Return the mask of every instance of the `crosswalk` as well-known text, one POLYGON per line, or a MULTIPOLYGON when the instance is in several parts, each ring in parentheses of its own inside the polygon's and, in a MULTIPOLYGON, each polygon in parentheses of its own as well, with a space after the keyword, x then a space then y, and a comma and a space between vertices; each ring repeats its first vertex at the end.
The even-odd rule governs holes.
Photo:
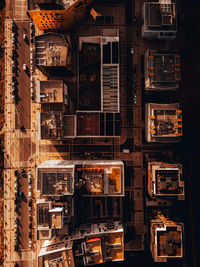
POLYGON ((27 15, 28 5, 28 0, 15 0, 14 16, 14 19, 17 20, 21 20, 23 21, 28 19, 27 15))

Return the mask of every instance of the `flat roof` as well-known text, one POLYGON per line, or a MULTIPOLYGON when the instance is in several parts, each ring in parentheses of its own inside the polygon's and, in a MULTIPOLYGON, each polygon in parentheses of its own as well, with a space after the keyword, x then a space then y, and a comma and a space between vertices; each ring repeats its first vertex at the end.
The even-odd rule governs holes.
POLYGON ((124 196, 124 165, 122 161, 110 160, 101 160, 79 160, 73 161, 51 160, 43 163, 37 167, 37 187, 40 191, 42 195, 50 196, 63 195, 68 195, 73 194, 74 190, 74 182, 75 184, 75 189, 81 191, 83 195, 87 195, 110 196, 124 196))
POLYGON ((75 137, 76 135, 76 116, 74 115, 64 115, 63 118, 63 124, 64 130, 63 128, 64 134, 63 132, 64 138, 75 137))
POLYGON ((107 165, 108 166, 96 165, 88 165, 84 164, 84 167, 80 165, 77 165, 75 171, 78 176, 77 180, 76 181, 76 189, 79 189, 85 195, 109 195, 107 196, 114 195, 123 195, 123 175, 124 175, 120 165, 118 166, 114 166, 114 167, 107 165))
POLYGON ((145 121, 146 127, 146 135, 147 139, 149 142, 158 140, 163 141, 160 139, 166 140, 166 142, 173 139, 178 141, 182 135, 182 112, 179 108, 179 104, 178 103, 170 104, 163 104, 150 103, 146 104, 146 117, 145 121), (168 138, 169 139, 164 139, 164 138, 168 138))
POLYGON ((173 227, 171 226, 166 228, 166 231, 160 230, 162 231, 157 230, 157 241, 158 257, 182 257, 182 231, 178 231, 177 227, 173 227))
POLYGON ((44 256, 44 261, 45 267, 47 266, 58 267, 56 266, 63 267, 75 267, 74 263, 73 254, 71 250, 67 250, 67 251, 58 252, 53 254, 49 254, 44 256))
POLYGON ((111 136, 120 136, 120 113, 113 113, 93 112, 82 112, 78 111, 76 116, 77 130, 77 136, 80 137, 88 137, 97 136, 95 137, 102 136, 111 136))
POLYGON ((162 215, 158 215, 158 218, 154 219, 151 220, 151 251, 155 262, 166 262, 168 258, 182 258, 183 256, 183 240, 184 224, 179 222, 175 222, 167 218, 162 215))
POLYGON ((107 112, 119 112, 119 44, 119 36, 85 36, 83 37, 79 37, 79 110, 88 110, 107 112))
POLYGON ((67 65, 68 45, 68 44, 65 39, 64 35, 55 33, 45 33, 47 34, 40 35, 35 37, 35 47, 36 65, 39 67, 48 67, 65 66, 67 65))
POLYGON ((145 72, 146 70, 145 77, 145 85, 146 89, 166 89, 164 90, 171 89, 176 89, 180 80, 180 56, 175 52, 177 51, 164 51, 148 50, 145 56, 146 56, 145 61, 145 72))
POLYGON ((51 168, 40 168, 38 169, 37 182, 38 187, 42 196, 54 196, 69 195, 73 194, 74 188, 73 189, 74 179, 74 169, 73 167, 71 168, 65 168, 61 169, 51 168))
POLYGON ((120 226, 119 222, 114 222, 112 229, 108 224, 104 223, 95 224, 83 226, 79 226, 83 234, 81 235, 76 235, 72 237, 74 244, 73 248, 75 257, 75 263, 78 258, 77 254, 83 254, 83 261, 85 266, 93 264, 97 264, 102 263, 108 261, 120 261, 124 260, 124 240, 123 229, 122 225, 120 226))
POLYGON ((56 139, 62 139, 63 137, 63 113, 61 112, 52 111, 50 112, 39 112, 37 113, 38 129, 38 139, 51 139, 49 140, 56 139))
POLYGON ((83 42, 81 45, 81 51, 79 51, 79 109, 82 110, 101 110, 101 79, 100 75, 101 67, 101 50, 100 43, 92 43, 90 39, 95 37, 90 37, 92 38, 88 38, 88 42, 83 42))
POLYGON ((37 81, 37 102, 40 103, 63 103, 64 99, 64 86, 66 89, 66 85, 65 85, 62 80, 47 80, 45 81, 37 81))
POLYGON ((184 183, 182 180, 182 165, 180 164, 172 164, 160 162, 149 162, 148 165, 148 171, 150 175, 149 179, 149 183, 152 184, 152 190, 155 196, 174 196, 183 195, 184 197, 184 183))
POLYGON ((145 2, 146 14, 145 21, 148 26, 146 26, 150 29, 155 30, 166 30, 168 31, 173 30, 171 31, 176 30, 176 13, 175 4, 172 0, 171 3, 166 4, 162 4, 158 2, 145 2))
MULTIPOLYGON (((41 226, 45 228, 45 227, 49 228, 49 224, 50 218, 49 212, 51 205, 51 203, 49 202, 46 202, 42 203, 38 203, 37 206, 37 226, 41 226)), ((45 230, 44 228, 43 230, 45 230)), ((46 230, 48 230, 47 228, 46 230)))
POLYGON ((54 211, 50 210, 49 213, 50 213, 51 223, 51 228, 54 229, 61 229, 63 226, 63 218, 62 211, 54 211))

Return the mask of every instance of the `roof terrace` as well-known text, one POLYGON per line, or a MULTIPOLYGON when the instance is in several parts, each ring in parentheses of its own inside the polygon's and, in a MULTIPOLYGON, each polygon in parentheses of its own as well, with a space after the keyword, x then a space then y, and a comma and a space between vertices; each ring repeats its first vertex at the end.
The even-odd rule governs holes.
POLYGON ((177 29, 176 14, 176 5, 174 0, 161 0, 157 2, 145 2, 143 6, 143 15, 144 23, 142 27, 142 36, 145 38, 171 39, 174 39, 176 34, 177 29))
POLYGON ((55 67, 66 66, 67 64, 67 59, 69 47, 64 35, 59 34, 55 33, 47 33, 42 35, 36 36, 35 40, 36 54, 36 63, 37 67, 55 67))
POLYGON ((37 102, 40 103, 66 103, 66 102, 68 95, 67 85, 61 80, 47 80, 45 81, 37 81, 37 102))
POLYGON ((180 56, 174 51, 164 51, 147 50, 146 54, 145 55, 145 89, 148 90, 174 90, 178 88, 180 80, 180 56))
POLYGON ((178 259, 183 258, 183 235, 184 227, 182 223, 176 223, 172 221, 167 219, 162 215, 157 219, 151 220, 151 251, 155 262, 167 262, 168 259, 178 259))
POLYGON ((146 117, 145 121, 146 129, 146 136, 147 142, 176 142, 180 141, 180 137, 182 136, 182 112, 179 108, 179 104, 178 103, 174 104, 157 104, 149 103, 147 104, 146 105, 146 117))
POLYGON ((182 179, 182 165, 180 164, 172 164, 160 162, 149 162, 148 165, 148 191, 150 195, 150 196, 155 197, 153 196, 160 197, 168 197, 172 196, 172 197, 176 196, 180 199, 184 199, 184 182, 182 179))

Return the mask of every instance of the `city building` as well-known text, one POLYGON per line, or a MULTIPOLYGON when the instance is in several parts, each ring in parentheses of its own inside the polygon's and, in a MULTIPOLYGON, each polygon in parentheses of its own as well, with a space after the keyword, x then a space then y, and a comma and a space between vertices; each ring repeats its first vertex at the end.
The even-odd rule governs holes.
POLYGON ((178 199, 184 199, 184 182, 182 176, 182 165, 180 164, 173 164, 161 162, 148 162, 148 191, 149 195, 153 198, 158 197, 178 197, 178 199))
POLYGON ((100 264, 109 261, 113 262, 124 261, 124 238, 123 227, 121 222, 106 222, 104 223, 90 224, 82 225, 76 230, 72 237, 73 243, 74 258, 76 265, 82 265, 86 266, 100 264))
POLYGON ((119 42, 118 31, 116 30, 112 32, 111 36, 94 36, 80 37, 79 40, 79 108, 76 113, 77 133, 77 137, 109 137, 120 136, 120 106, 119 75, 119 42))
POLYGON ((39 192, 40 190, 40 195, 43 196, 54 196, 73 195, 74 191, 74 174, 75 166, 72 161, 62 161, 52 160, 54 161, 48 160, 50 161, 46 161, 37 167, 37 183, 36 187, 39 192))
POLYGON ((43 163, 37 167, 37 186, 36 184, 37 191, 40 191, 40 196, 44 197, 68 195, 73 195, 74 189, 80 193, 85 196, 124 196, 124 165, 122 161, 112 160, 100 160, 102 161, 94 160, 78 160, 74 161, 54 160, 48 160, 43 163))
POLYGON ((66 267, 75 267, 75 265, 73 253, 72 248, 73 242, 69 239, 64 241, 59 238, 55 238, 54 240, 45 240, 40 251, 38 255, 38 267, 44 267, 42 266, 49 267, 53 266, 66 267))
POLYGON ((154 260, 154 262, 166 262, 170 259, 182 259, 184 255, 183 242, 184 244, 184 224, 179 222, 175 222, 170 220, 166 218, 162 215, 158 215, 158 218, 154 219, 151 220, 150 229, 151 233, 150 248, 152 256, 154 260))
POLYGON ((165 40, 170 39, 175 39, 177 30, 177 24, 176 5, 175 0, 160 0, 157 2, 144 2, 142 12, 143 19, 142 32, 142 37, 145 38, 161 39, 165 40))
MULTIPOLYGON (((120 137, 120 101, 119 78, 119 39, 117 30, 111 30, 109 36, 101 36, 79 37, 79 64, 78 103, 73 104, 78 106, 78 110, 70 111, 70 107, 67 112, 58 106, 50 105, 41 110, 37 115, 38 133, 38 139, 59 140, 70 138, 111 137, 120 137)), ((42 81, 37 83, 37 101, 42 104, 48 104, 60 102, 56 98, 56 93, 60 95, 59 100, 68 106, 69 100, 67 87, 63 82, 59 81, 47 80, 49 81, 42 81), (64 101, 62 97, 64 91, 64 101)), ((42 52, 38 52, 40 58, 42 52)))
POLYGON ((51 32, 49 32, 42 35, 39 35, 35 37, 35 52, 36 66, 42 71, 46 74, 49 74, 54 75, 54 74, 62 76, 67 75, 67 74, 71 67, 70 65, 71 59, 71 58, 70 38, 68 34, 67 39, 64 35, 51 32))
POLYGON ((162 50, 160 51, 152 50, 148 50, 145 54, 144 67, 145 65, 145 90, 149 91, 152 90, 157 90, 161 91, 168 90, 175 90, 179 87, 180 77, 180 55, 177 54, 176 51, 166 51, 162 50))
POLYGON ((61 80, 46 80, 44 81, 37 81, 36 87, 37 101, 37 102, 42 104, 45 103, 63 103, 67 105, 68 103, 68 88, 66 84, 61 80))
POLYGON ((47 266, 55 266, 68 266, 72 267, 77 266, 86 266, 100 264, 109 261, 116 262, 124 260, 124 240, 123 227, 121 222, 104 222, 106 223, 89 224, 81 225, 70 235, 64 241, 59 238, 52 240, 45 241, 38 255, 38 267, 47 266))
POLYGON ((163 104, 149 103, 145 105, 145 126, 146 138, 147 142, 169 143, 172 142, 179 142, 181 139, 183 129, 182 128, 182 112, 179 108, 179 104, 178 103, 170 104, 163 104))
POLYGON ((28 12, 31 18, 40 30, 44 31, 45 30, 61 30, 70 31, 74 30, 77 26, 85 21, 91 13, 95 19, 96 14, 94 10, 92 13, 91 5, 94 0, 72 0, 62 1, 62 5, 58 5, 54 2, 61 4, 60 1, 38 0, 34 3, 41 4, 54 4, 53 8, 46 5, 43 6, 39 5, 40 9, 30 10, 28 12))
POLYGON ((48 199, 40 198, 42 199, 37 200, 36 206, 37 216, 37 239, 40 240, 49 240, 53 237, 58 236, 68 235, 69 231, 69 222, 70 220, 73 216, 73 202, 71 198, 65 198, 65 201, 61 201, 59 198, 58 201, 51 200, 50 202, 48 199))
POLYGON ((116 36, 95 36, 79 37, 79 110, 88 110, 105 112, 110 113, 118 113, 120 108, 119 97, 119 39, 117 31, 115 31, 116 36))

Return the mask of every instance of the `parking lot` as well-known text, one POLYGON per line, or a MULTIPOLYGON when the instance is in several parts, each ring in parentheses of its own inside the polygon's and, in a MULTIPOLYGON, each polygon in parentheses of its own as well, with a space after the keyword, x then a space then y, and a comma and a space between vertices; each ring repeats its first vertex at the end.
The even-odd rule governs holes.
POLYGON ((16 42, 15 49, 16 55, 15 59, 16 67, 16 75, 17 93, 15 109, 15 129, 19 129, 22 124, 25 129, 30 129, 31 125, 31 115, 30 92, 30 23, 26 22, 16 22, 16 42), (23 66, 26 66, 26 69, 23 69, 23 66))
POLYGON ((24 170, 25 169, 15 170, 15 220, 14 218, 15 224, 15 251, 23 251, 29 249, 29 234, 32 230, 32 225, 29 223, 31 223, 30 218, 32 219, 32 203, 30 206, 29 201, 31 198, 29 194, 31 194, 31 188, 30 177, 30 173, 24 170))

